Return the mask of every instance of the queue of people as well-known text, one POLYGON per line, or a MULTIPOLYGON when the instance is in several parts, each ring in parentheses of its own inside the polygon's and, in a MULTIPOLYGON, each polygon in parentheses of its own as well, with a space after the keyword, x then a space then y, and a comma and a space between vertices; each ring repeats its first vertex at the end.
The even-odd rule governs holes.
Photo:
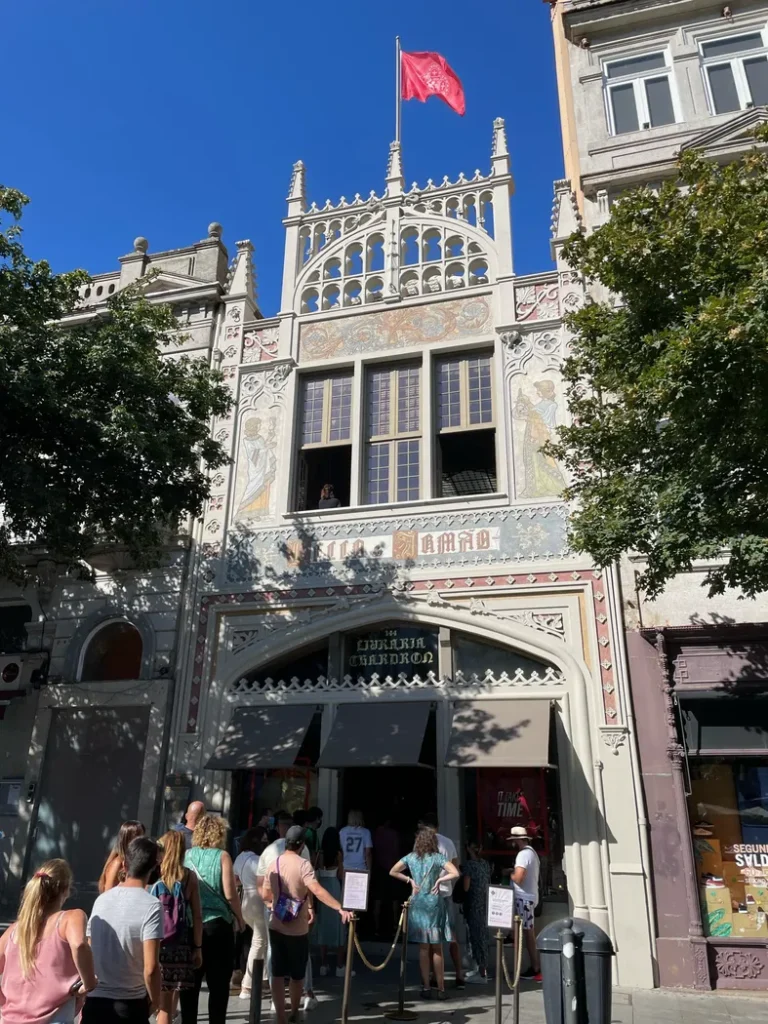
MULTIPOLYGON (((388 822, 372 837, 359 811, 351 810, 346 827, 322 829, 322 810, 268 813, 241 837, 235 862, 226 850, 227 824, 197 801, 188 808, 184 822, 154 842, 139 821, 124 821, 99 879, 99 892, 89 919, 82 910, 63 910, 72 888, 72 872, 64 860, 45 862, 27 883, 16 922, 0 938, 0 1006, 3 1024, 73 1024, 81 1012, 83 1024, 145 1024, 155 1012, 158 1024, 172 1024, 180 1006, 182 1024, 197 1024, 200 989, 207 981, 209 1024, 225 1024, 231 990, 250 1000, 255 963, 263 963, 278 1024, 295 1024, 299 1012, 315 1008, 309 933, 319 948, 321 976, 345 974, 347 914, 341 904, 344 872, 388 865, 389 887, 375 884, 376 919, 396 894, 393 884, 410 893, 408 940, 418 944, 423 998, 446 999, 443 945, 448 944, 458 988, 488 981, 486 912, 491 870, 476 840, 467 843, 467 860, 460 865, 455 843, 440 833, 435 815, 422 816, 412 851, 394 862, 396 834, 388 822), (457 931, 462 910, 477 971, 465 975, 457 931)), ((539 892, 539 859, 524 828, 515 827, 509 838, 517 855, 510 876, 532 966, 523 976, 541 981, 533 927, 539 892)))

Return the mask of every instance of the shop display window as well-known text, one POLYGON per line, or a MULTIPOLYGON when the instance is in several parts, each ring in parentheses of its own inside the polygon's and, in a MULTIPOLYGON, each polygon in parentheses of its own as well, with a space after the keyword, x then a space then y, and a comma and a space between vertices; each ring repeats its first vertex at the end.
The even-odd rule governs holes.
POLYGON ((692 760, 689 812, 705 935, 709 936, 768 939, 768 761, 754 758, 733 759, 712 757, 692 760))

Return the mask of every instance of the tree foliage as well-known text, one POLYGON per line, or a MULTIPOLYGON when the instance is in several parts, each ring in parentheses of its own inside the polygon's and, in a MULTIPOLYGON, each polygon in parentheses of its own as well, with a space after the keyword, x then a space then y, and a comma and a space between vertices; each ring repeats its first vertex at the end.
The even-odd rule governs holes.
MULTIPOLYGON (((665 184, 658 193, 643 187, 626 195, 613 207, 611 220, 588 236, 571 236, 563 254, 572 267, 622 300, 591 303, 570 316, 569 325, 576 333, 573 354, 564 366, 573 425, 563 429, 549 452, 564 461, 573 478, 567 496, 576 500, 571 539, 577 549, 589 552, 599 565, 607 565, 627 551, 639 552, 647 564, 639 584, 654 597, 671 577, 705 559, 710 565, 705 581, 712 595, 737 586, 749 597, 768 588, 768 155, 757 147, 732 164, 719 166, 693 151, 679 158, 679 181, 665 184)), ((768 142, 768 129, 758 130, 759 143, 768 142)))
POLYGON ((46 261, 34 262, 24 253, 19 222, 27 198, 17 191, 0 186, 0 562, 0 574, 20 577, 19 540, 76 566, 97 543, 125 546, 140 564, 153 564, 167 536, 186 516, 199 516, 209 492, 208 471, 227 461, 221 446, 210 437, 210 417, 227 412, 231 398, 219 375, 204 363, 176 354, 162 355, 178 345, 179 331, 170 307, 149 302, 138 285, 119 291, 96 318, 79 316, 80 288, 90 280, 83 271, 56 275, 46 261))

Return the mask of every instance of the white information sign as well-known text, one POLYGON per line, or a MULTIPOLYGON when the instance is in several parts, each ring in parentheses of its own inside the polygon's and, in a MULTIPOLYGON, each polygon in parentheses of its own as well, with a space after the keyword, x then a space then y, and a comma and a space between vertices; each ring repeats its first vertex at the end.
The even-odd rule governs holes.
POLYGON ((363 912, 368 909, 368 895, 370 875, 368 871, 346 870, 344 876, 342 901, 343 910, 363 912))
POLYGON ((513 887, 499 886, 490 886, 488 892, 488 901, 487 924, 489 928, 512 930, 514 918, 515 900, 515 893, 513 887))

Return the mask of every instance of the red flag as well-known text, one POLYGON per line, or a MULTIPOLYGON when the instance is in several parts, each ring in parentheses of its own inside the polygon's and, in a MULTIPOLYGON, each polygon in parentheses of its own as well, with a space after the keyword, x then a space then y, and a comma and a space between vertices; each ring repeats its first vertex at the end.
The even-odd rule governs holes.
POLYGON ((449 105, 455 112, 462 116, 465 112, 465 96, 461 81, 445 59, 440 54, 432 52, 419 52, 415 53, 401 52, 402 99, 407 100, 414 98, 425 102, 429 96, 436 95, 449 105))

